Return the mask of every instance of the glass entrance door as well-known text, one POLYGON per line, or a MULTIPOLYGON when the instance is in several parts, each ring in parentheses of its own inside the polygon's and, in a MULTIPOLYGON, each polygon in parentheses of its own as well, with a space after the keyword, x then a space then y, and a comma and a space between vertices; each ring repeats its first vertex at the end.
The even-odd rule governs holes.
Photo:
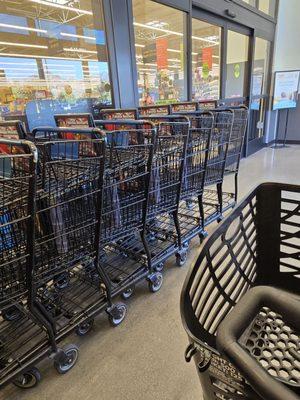
POLYGON ((225 97, 229 103, 231 98, 233 103, 235 98, 237 102, 244 103, 248 96, 249 92, 249 44, 250 40, 249 36, 232 30, 228 30, 227 33, 226 67, 225 97))
POLYGON ((252 73, 251 96, 249 108, 250 110, 250 119, 247 149, 247 156, 258 150, 263 146, 266 121, 268 99, 269 67, 270 53, 271 43, 264 39, 257 37, 256 36, 254 46, 254 52, 252 73))

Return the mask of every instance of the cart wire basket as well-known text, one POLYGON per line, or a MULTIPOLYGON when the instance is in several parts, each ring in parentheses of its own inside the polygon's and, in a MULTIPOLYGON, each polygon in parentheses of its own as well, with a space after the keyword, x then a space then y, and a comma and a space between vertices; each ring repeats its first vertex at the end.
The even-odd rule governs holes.
MULTIPOLYGON (((226 359, 217 349, 216 340, 220 325, 228 316, 235 306, 240 304, 251 288, 262 285, 286 291, 293 297, 299 296, 300 288, 299 284, 300 272, 299 254, 300 244, 299 240, 300 218, 300 186, 275 183, 266 183, 259 186, 250 193, 219 226, 205 244, 194 266, 190 270, 184 284, 181 296, 181 312, 183 324, 189 337, 190 344, 186 351, 186 361, 194 358, 202 387, 204 400, 221 400, 262 399, 247 382, 241 371, 226 359)), ((284 315, 279 316, 274 310, 264 308, 245 331, 240 343, 257 362, 263 370, 298 394, 300 386, 299 339, 299 330, 287 325, 284 315)))
POLYGON ((51 333, 44 324, 37 312, 33 309, 31 272, 34 259, 34 243, 33 239, 34 229, 36 178, 37 150, 31 142, 23 140, 17 141, 0 139, 0 183, 1 187, 0 196, 0 285, 1 289, 0 296, 0 387, 12 381, 15 385, 26 388, 35 386, 41 378, 38 370, 32 366, 36 360, 43 358, 50 352, 55 351, 55 347, 51 348, 51 333))

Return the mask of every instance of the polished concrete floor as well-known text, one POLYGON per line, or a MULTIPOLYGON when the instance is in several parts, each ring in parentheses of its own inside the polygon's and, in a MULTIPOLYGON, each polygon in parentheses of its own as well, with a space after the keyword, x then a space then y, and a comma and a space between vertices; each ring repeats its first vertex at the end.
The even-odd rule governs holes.
MULTIPOLYGON (((111 328, 105 315, 99 317, 89 335, 83 338, 75 336, 68 338, 68 343, 75 342, 80 348, 79 360, 74 369, 65 375, 58 375, 51 365, 51 361, 46 360, 39 365, 43 378, 39 386, 33 390, 23 391, 11 385, 0 392, 0 399, 11 400, 160 400, 202 400, 201 391, 194 364, 185 364, 183 353, 187 344, 187 338, 181 323, 179 307, 180 292, 188 268, 192 266, 200 250, 199 241, 195 239, 192 243, 187 265, 181 268, 175 267, 173 258, 167 263, 164 275, 164 283, 161 291, 151 295, 146 285, 140 284, 133 298, 128 301, 128 315, 123 324, 116 328, 111 328)), ((295 147, 273 150, 268 148, 262 150, 241 163, 240 174, 240 198, 258 183, 266 181, 277 181, 295 183, 300 183, 300 147, 295 147)), ((225 187, 232 188, 232 181, 226 181, 225 187)), ((215 226, 211 226, 209 230, 213 230, 215 226)))

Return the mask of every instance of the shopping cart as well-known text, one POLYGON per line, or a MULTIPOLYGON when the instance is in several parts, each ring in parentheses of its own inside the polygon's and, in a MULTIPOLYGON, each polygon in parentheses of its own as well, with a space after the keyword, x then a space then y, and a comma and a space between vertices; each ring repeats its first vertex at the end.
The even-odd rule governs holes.
POLYGON ((105 139, 99 129, 38 128, 33 133, 40 156, 38 168, 38 180, 37 215, 38 227, 36 237, 36 250, 37 258, 34 279, 37 295, 36 301, 39 308, 52 323, 57 342, 74 330, 82 336, 89 332, 97 314, 106 311, 112 324, 117 325, 125 318, 126 308, 121 302, 113 305, 105 275, 99 265, 100 251, 99 245, 100 237, 100 224, 105 157, 105 139))
POLYGON ((34 291, 32 279, 32 272, 34 265, 34 229, 37 151, 33 143, 23 140, 10 140, 0 139, 0 182, 1 186, 0 205, 0 235, 1 269, 0 282, 1 287, 0 298, 0 308, 1 312, 0 321, 0 387, 10 382, 21 388, 30 388, 36 386, 41 378, 40 371, 33 366, 48 355, 52 357, 57 368, 67 364, 69 359, 72 358, 72 367, 76 361, 73 356, 75 350, 73 346, 67 347, 63 350, 58 348, 54 338, 51 326, 38 311, 34 304, 34 291))
POLYGON ((229 142, 227 158, 225 166, 225 176, 230 175, 234 175, 234 193, 227 193, 228 198, 229 199, 225 200, 226 206, 224 210, 234 207, 237 201, 238 195, 238 176, 240 161, 242 155, 244 140, 247 128, 248 118, 248 109, 246 106, 242 105, 243 106, 233 107, 231 109, 234 115, 232 129, 229 142))
MULTIPOLYGON (((158 134, 154 151, 154 155, 151 170, 151 180, 148 198, 147 216, 144 222, 142 237, 142 243, 136 237, 128 239, 128 246, 134 249, 134 253, 143 254, 147 260, 148 268, 151 272, 150 276, 154 276, 154 280, 149 280, 149 287, 151 291, 155 291, 159 290, 162 284, 162 277, 161 273, 165 260, 175 253, 177 262, 180 266, 185 262, 187 250, 182 240, 178 217, 178 207, 181 190, 181 184, 183 177, 183 168, 189 128, 189 124, 187 118, 174 116, 158 116, 156 117, 145 117, 143 120, 131 121, 126 120, 126 127, 129 131, 123 131, 123 136, 126 132, 128 134, 138 128, 142 129, 147 136, 149 131, 156 130, 158 134)), ((108 126, 108 121, 95 121, 97 126, 105 127, 108 126)), ((112 120, 115 127, 123 124, 122 120, 112 120)), ((109 131, 107 133, 109 142, 109 131)))
POLYGON ((299 361, 300 341, 299 313, 300 309, 299 263, 300 187, 286 184, 268 183, 259 186, 248 195, 221 224, 207 241, 198 258, 195 265, 188 274, 181 294, 181 310, 182 320, 190 341, 186 354, 186 361, 195 360, 200 379, 205 400, 232 399, 236 400, 249 399, 279 400, 284 399, 298 399, 300 392, 300 365, 299 361))
MULTIPOLYGON (((161 287, 162 281, 161 274, 153 270, 150 263, 151 258, 145 236, 146 214, 150 181, 151 169, 156 133, 154 129, 134 129, 134 123, 131 130, 107 131, 107 137, 109 156, 109 162, 105 178, 101 224, 101 255, 100 262, 110 282, 110 289, 113 296, 121 293, 127 299, 133 292, 135 284, 147 278, 150 291, 155 292, 161 287)), ((139 121, 143 126, 145 121, 139 121)), ((146 125, 151 128, 151 123, 146 125)))

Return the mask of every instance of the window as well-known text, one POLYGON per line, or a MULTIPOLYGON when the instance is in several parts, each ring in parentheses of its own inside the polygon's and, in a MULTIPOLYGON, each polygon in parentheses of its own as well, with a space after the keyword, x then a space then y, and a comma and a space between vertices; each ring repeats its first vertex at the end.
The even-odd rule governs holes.
POLYGON ((250 107, 252 120, 252 127, 250 131, 250 140, 261 138, 264 133, 264 128, 267 103, 268 85, 268 81, 270 53, 270 42, 264 39, 256 37, 255 41, 254 62, 253 68, 252 85, 252 99, 250 107))
POLYGON ((135 41, 136 60, 138 75, 138 79, 139 101, 140 105, 163 104, 187 100, 187 90, 185 68, 186 64, 185 53, 185 39, 184 35, 186 20, 186 14, 182 12, 164 5, 159 4, 150 0, 133 0, 133 9, 135 41))
POLYGON ((192 58, 193 80, 193 90, 192 94, 194 100, 211 99, 219 99, 220 87, 220 60, 221 38, 221 28, 207 23, 197 19, 192 19, 192 58))
POLYGON ((13 6, 11 1, 5 0, 1 2, 0 27, 0 119, 20 119, 27 122, 30 128, 37 124, 50 124, 49 113, 84 112, 90 112, 92 104, 96 102, 103 104, 111 104, 111 93, 102 7, 101 0, 81 0, 70 4, 65 1, 43 0, 20 0, 17 5, 13 6))
POLYGON ((276 7, 276 0, 259 0, 258 6, 259 10, 271 16, 271 17, 275 17, 276 7))
POLYGON ((256 0, 241 0, 251 6, 256 7, 256 0))
POLYGON ((247 93, 248 89, 247 85, 248 73, 248 65, 249 37, 245 35, 229 30, 228 31, 228 37, 227 54, 226 65, 227 63, 226 72, 226 98, 239 97, 245 97, 249 94, 247 93))
POLYGON ((254 61, 253 74, 252 95, 256 96, 267 93, 267 86, 269 66, 270 54, 270 42, 264 39, 260 38, 256 38, 255 43, 254 61))

